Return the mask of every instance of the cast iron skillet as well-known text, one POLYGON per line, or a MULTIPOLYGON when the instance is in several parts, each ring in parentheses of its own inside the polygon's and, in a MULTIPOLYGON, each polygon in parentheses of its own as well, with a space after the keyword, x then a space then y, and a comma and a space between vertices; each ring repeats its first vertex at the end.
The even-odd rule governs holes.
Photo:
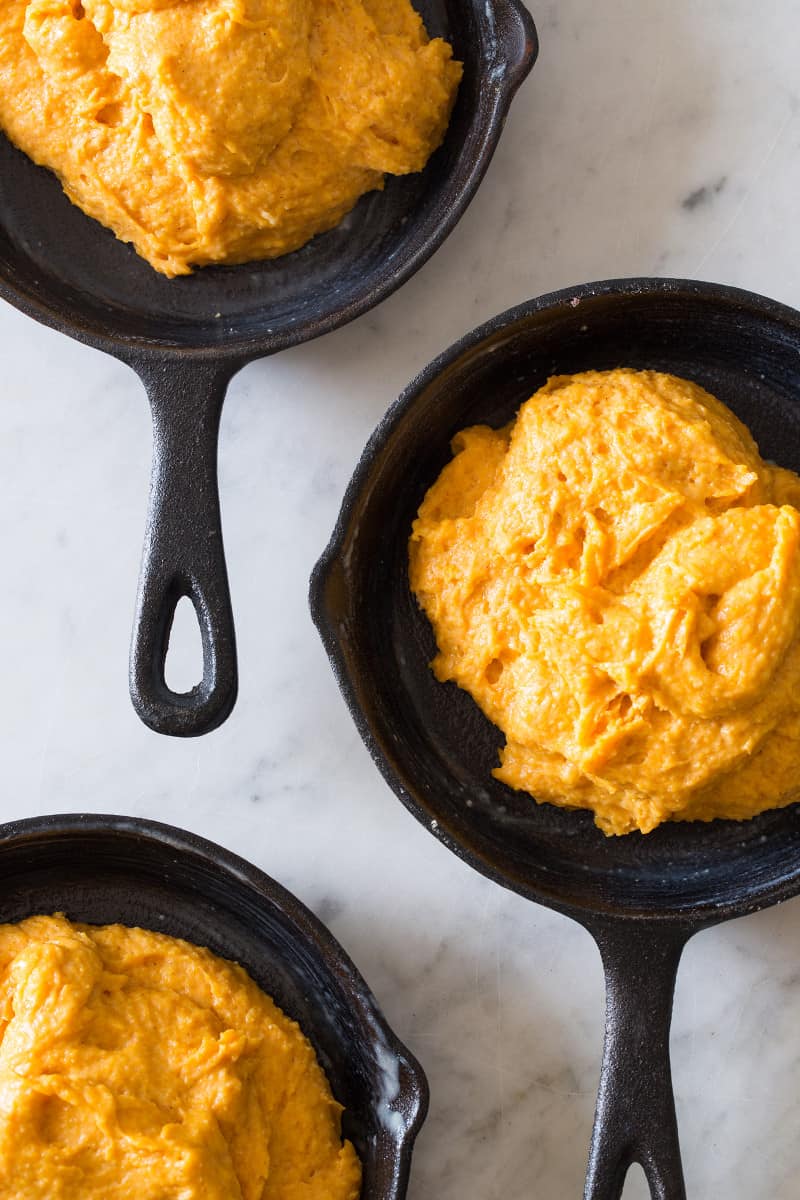
POLYGON ((237 672, 233 621, 223 549, 216 472, 218 426, 229 379, 247 362, 310 339, 344 324, 384 299, 422 265, 453 228, 475 192, 496 147, 512 97, 534 62, 538 47, 533 22, 519 0, 424 0, 418 5, 431 35, 445 35, 464 64, 464 77, 445 141, 422 174, 388 181, 385 192, 366 195, 338 227, 284 258, 229 268, 210 268, 172 282, 157 274, 127 246, 68 202, 54 176, 36 167, 0 134, 0 296, 40 321, 119 358, 135 369, 147 388, 152 411, 154 450, 150 500, 130 659, 130 695, 141 720, 159 732, 184 736, 206 733, 224 721, 236 700, 237 672), (199 621, 203 650, 203 681, 187 693, 175 693, 165 685, 164 664, 175 606, 184 594, 192 600, 199 621))
POLYGON ((502 738, 464 691, 437 683, 427 666, 434 654, 433 633, 408 590, 406 541, 420 500, 449 457, 449 440, 458 429, 479 421, 501 426, 550 374, 624 365, 668 371, 697 381, 730 405, 751 428, 765 457, 800 469, 800 314, 764 298, 721 286, 676 280, 631 279, 585 285, 527 302, 468 335, 429 366, 390 409, 365 450, 346 495, 333 538, 311 577, 311 610, 358 729, 388 783, 410 811, 458 855, 491 879, 580 921, 598 941, 605 968, 607 992, 605 1047, 585 1193, 586 1200, 617 1200, 630 1162, 640 1162, 657 1200, 679 1200, 685 1196, 669 1066, 669 1029, 676 970, 685 941, 703 927, 774 904, 800 891, 800 806, 774 811, 746 823, 670 824, 650 834, 606 839, 587 813, 536 805, 491 777, 502 738))
POLYGON ((170 826, 128 817, 74 814, 42 817, 0 825, 0 922, 14 922, 32 914, 62 911, 73 920, 97 924, 122 922, 184 938, 240 963, 289 1016, 296 1020, 312 1043, 338 1100, 344 1105, 343 1134, 352 1141, 363 1164, 363 1200, 404 1200, 414 1140, 428 1109, 428 1084, 418 1063, 389 1029, 368 987, 342 948, 316 917, 279 884, 242 859, 201 838, 170 826))

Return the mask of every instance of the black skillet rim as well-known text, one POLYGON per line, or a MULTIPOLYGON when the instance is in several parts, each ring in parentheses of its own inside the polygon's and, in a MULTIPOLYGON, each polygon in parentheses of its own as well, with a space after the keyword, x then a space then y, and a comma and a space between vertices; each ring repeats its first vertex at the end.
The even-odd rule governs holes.
POLYGON ((390 762, 359 703, 325 599, 325 586, 332 567, 341 553, 359 499, 369 479, 374 459, 389 443, 397 427, 424 389, 454 362, 503 329, 544 310, 569 305, 574 308, 585 298, 617 295, 621 297, 678 295, 754 310, 762 316, 790 326, 800 343, 800 312, 771 298, 735 286, 677 277, 621 277, 577 284, 538 296, 507 309, 462 336, 427 365, 388 408, 366 444, 346 489, 330 540, 310 574, 309 607, 340 690, 358 732, 386 783, 411 814, 453 854, 495 883, 590 926, 596 920, 676 925, 682 923, 694 930, 753 913, 800 894, 800 861, 792 874, 782 876, 733 902, 696 902, 681 909, 625 909, 599 901, 593 910, 550 893, 543 883, 535 888, 514 869, 502 870, 476 848, 463 845, 441 822, 441 814, 429 808, 423 792, 406 788, 390 762))
POLYGON ((82 317, 65 318, 55 308, 9 282, 0 271, 0 298, 36 321, 83 343, 111 354, 133 366, 150 355, 157 361, 170 354, 198 362, 229 362, 234 371, 255 358, 267 356, 315 339, 343 326, 380 304, 416 274, 450 235, 474 197, 494 155, 514 96, 537 60, 540 43, 533 18, 521 0, 485 0, 499 23, 509 10, 524 35, 524 49, 514 61, 506 54, 502 37, 494 40, 495 59, 484 64, 488 77, 502 79, 488 117, 480 123, 482 130, 479 147, 456 191, 452 204, 438 220, 430 214, 422 235, 398 268, 384 269, 375 282, 358 299, 309 322, 298 322, 279 334, 233 337, 215 346, 184 346, 132 335, 109 334, 82 317))
POLYGON ((413 1117, 409 1121, 404 1114, 402 1134, 393 1138, 400 1188, 396 1196, 404 1196, 415 1140, 426 1118, 429 1104, 429 1088, 426 1075, 416 1058, 390 1027, 367 983, 345 950, 321 920, 282 884, 243 858, 202 836, 169 824, 138 817, 118 814, 64 813, 22 818, 0 824, 0 861, 8 844, 34 846, 45 838, 105 837, 134 838, 166 849, 178 857, 200 859, 256 894, 259 904, 265 904, 276 910, 298 939, 315 950, 339 984, 366 1042, 374 1046, 376 1030, 390 1052, 407 1073, 407 1081, 398 1095, 414 1096, 417 1102, 413 1117))

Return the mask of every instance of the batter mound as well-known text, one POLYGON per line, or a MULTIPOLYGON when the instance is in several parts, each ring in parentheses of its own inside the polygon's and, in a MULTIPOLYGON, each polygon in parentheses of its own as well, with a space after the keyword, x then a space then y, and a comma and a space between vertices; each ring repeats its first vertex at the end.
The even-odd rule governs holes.
POLYGON ((285 254, 338 223, 363 193, 383 186, 383 175, 420 171, 443 137, 462 70, 445 41, 430 39, 408 0, 5 0, 0 5, 0 128, 37 163, 56 172, 70 200, 133 246, 155 269, 170 277, 190 272, 192 265, 240 262, 285 254))
POLYGON ((361 1168, 351 1143, 341 1143, 339 1107, 306 1037, 239 967, 178 939, 134 928, 73 925, 61 916, 40 916, 0 928, 0 1197, 16 1200, 296 1200, 358 1200, 361 1168))
POLYGON ((507 738, 495 776, 539 801, 594 810, 597 825, 608 834, 651 831, 663 820, 743 819, 800 797, 800 477, 764 463, 748 431, 726 407, 698 386, 669 375, 620 369, 553 378, 522 406, 514 422, 498 432, 482 425, 462 431, 453 440, 454 457, 424 498, 410 541, 410 583, 435 632, 439 652, 432 665, 438 679, 454 681, 468 692, 507 738))

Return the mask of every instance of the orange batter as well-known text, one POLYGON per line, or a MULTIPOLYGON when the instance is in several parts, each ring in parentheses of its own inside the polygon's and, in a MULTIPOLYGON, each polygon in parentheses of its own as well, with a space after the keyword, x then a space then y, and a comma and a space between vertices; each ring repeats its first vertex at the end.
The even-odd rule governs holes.
POLYGON ((594 810, 596 822, 608 835, 651 830, 664 820, 742 819, 800 796, 800 477, 765 463, 747 430, 723 404, 692 383, 662 373, 616 370, 553 378, 522 406, 513 424, 499 431, 478 425, 453 439, 454 458, 428 492, 414 524, 410 545, 410 583, 435 630, 439 652, 432 666, 439 679, 456 681, 507 736, 496 777, 543 802, 594 810))
POLYGON ((4 1200, 339 1200, 358 1200, 361 1169, 352 1145, 340 1138, 340 1111, 308 1040, 240 968, 186 942, 136 928, 73 925, 61 916, 40 916, 0 928, 0 1197, 4 1200))
POLYGON ((384 175, 420 171, 443 137, 461 73, 446 42, 430 39, 408 0, 1 0, 0 5, 0 128, 36 162, 56 171, 70 200, 126 240, 157 270, 169 276, 188 273, 193 266, 219 262, 235 263, 285 254, 338 223, 363 193, 383 186, 384 175))

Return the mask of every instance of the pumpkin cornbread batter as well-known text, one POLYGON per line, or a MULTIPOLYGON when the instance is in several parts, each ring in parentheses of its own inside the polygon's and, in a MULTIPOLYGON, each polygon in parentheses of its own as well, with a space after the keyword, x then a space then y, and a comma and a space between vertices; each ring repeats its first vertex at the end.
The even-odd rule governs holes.
POLYGON ((240 968, 186 942, 136 928, 74 925, 59 915, 33 917, 15 925, 0 926, 0 1197, 16 1200, 202 1200, 356 1200, 360 1190, 360 1165, 351 1144, 340 1139, 340 1110, 307 1039, 240 968))
POLYGON ((169 276, 189 273, 192 265, 239 262, 285 254, 338 223, 364 192, 383 187, 383 175, 420 171, 444 134, 461 72, 444 40, 431 40, 408 0, 2 0, 0 7, 0 128, 36 162, 56 172, 70 200, 133 246, 157 270, 169 276))
POLYGON ((662 373, 615 370, 553 378, 522 406, 514 422, 498 432, 482 425, 465 430, 453 440, 454 457, 425 496, 410 540, 410 583, 437 636, 436 676, 465 688, 508 739, 494 774, 507 784, 556 805, 593 809, 597 825, 609 835, 651 830, 664 820, 742 819, 800 797, 800 478, 763 462, 748 431, 724 405, 692 383, 662 373))

